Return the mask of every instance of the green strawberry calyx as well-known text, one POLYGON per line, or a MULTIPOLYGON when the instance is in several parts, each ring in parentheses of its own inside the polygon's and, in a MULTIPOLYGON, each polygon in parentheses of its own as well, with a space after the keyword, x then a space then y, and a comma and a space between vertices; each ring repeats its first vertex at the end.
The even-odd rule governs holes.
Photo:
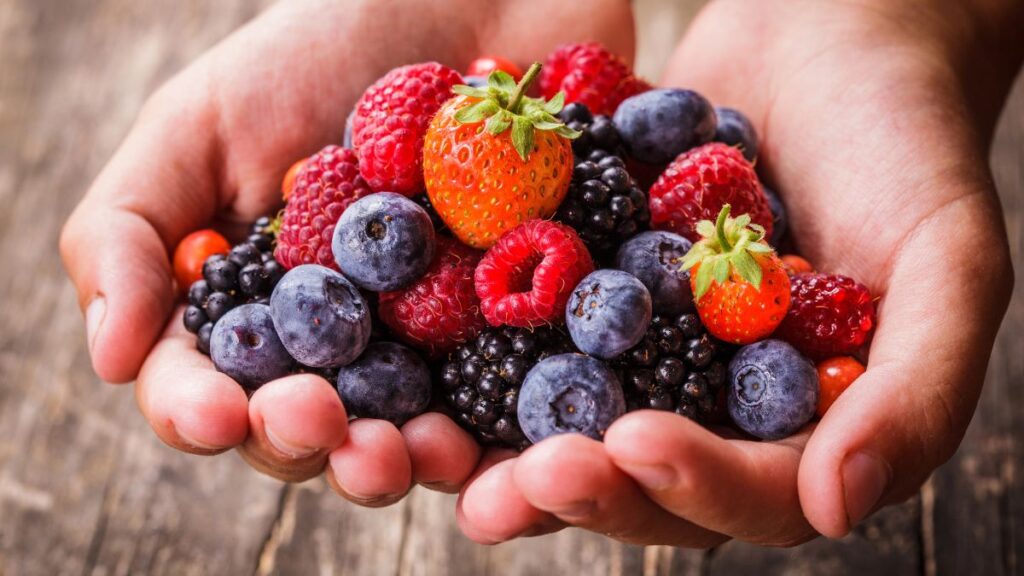
POLYGON ((455 113, 455 120, 464 124, 474 124, 486 121, 484 128, 492 135, 500 135, 510 128, 513 145, 522 160, 527 161, 534 146, 535 130, 551 131, 560 136, 571 140, 579 137, 581 133, 566 126, 557 116, 564 106, 566 93, 560 92, 550 100, 527 97, 526 92, 538 76, 542 66, 539 62, 534 62, 517 84, 511 75, 498 69, 489 75, 487 88, 479 88, 466 85, 456 85, 451 89, 454 93, 479 100, 455 113))
POLYGON ((764 241, 765 229, 757 224, 752 224, 748 213, 735 218, 728 217, 732 206, 725 204, 722 208, 715 223, 708 220, 702 220, 696 224, 696 230, 702 236, 701 240, 694 244, 683 258, 681 269, 691 270, 700 263, 695 279, 695 300, 700 300, 713 283, 725 284, 734 272, 744 280, 760 290, 763 271, 753 256, 774 253, 774 249, 764 241))

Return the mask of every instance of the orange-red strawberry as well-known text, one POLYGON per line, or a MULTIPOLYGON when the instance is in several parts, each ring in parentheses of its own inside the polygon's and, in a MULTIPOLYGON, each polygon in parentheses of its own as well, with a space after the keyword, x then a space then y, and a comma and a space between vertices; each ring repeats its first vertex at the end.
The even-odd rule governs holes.
POLYGON ((572 177, 573 157, 570 140, 580 134, 566 127, 555 115, 563 108, 564 96, 560 95, 549 101, 525 97, 526 91, 539 73, 540 64, 534 63, 518 84, 504 71, 491 73, 486 89, 458 85, 452 90, 459 95, 445 103, 433 118, 425 138, 423 165, 427 192, 434 209, 455 235, 464 243, 477 248, 489 248, 508 230, 527 220, 552 216, 565 196, 572 177))
POLYGON ((751 224, 749 215, 745 214, 735 219, 729 217, 730 205, 725 203, 715 223, 705 220, 697 223, 697 230, 702 239, 693 246, 684 259, 682 267, 689 270, 698 314, 710 333, 721 340, 736 344, 748 344, 769 336, 782 321, 790 305, 790 280, 782 262, 767 243, 763 241, 765 230, 757 224, 751 224))

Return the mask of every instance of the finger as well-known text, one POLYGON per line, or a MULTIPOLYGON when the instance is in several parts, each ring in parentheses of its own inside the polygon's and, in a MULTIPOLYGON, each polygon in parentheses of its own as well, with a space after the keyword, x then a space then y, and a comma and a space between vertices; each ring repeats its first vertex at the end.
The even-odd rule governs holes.
POLYGON ((111 382, 132 381, 160 333, 173 306, 174 296, 169 251, 185 234, 210 220, 218 204, 211 171, 212 138, 206 137, 217 125, 202 105, 169 104, 165 98, 149 106, 116 154, 95 182, 62 231, 60 246, 63 262, 77 290, 80 305, 86 316, 88 346, 94 367, 99 377, 111 382))
POLYGON ((481 452, 480 447, 472 437, 448 417, 439 413, 426 413, 411 420, 402 427, 401 432, 409 452, 413 474, 413 481, 426 487, 448 493, 457 493, 472 473, 479 461, 481 452))
POLYGON ((383 507, 399 501, 410 490, 412 483, 412 464, 401 432, 392 424, 383 420, 357 419, 350 423, 347 437, 344 443, 330 453, 327 477, 329 482, 336 492, 352 502, 368 507, 383 507))
POLYGON ((514 482, 513 475, 516 453, 510 450, 492 449, 485 453, 478 468, 460 493, 456 506, 456 517, 459 527, 466 536, 477 543, 489 545, 506 541, 517 537, 542 535, 559 530, 565 525, 552 515, 538 509, 530 504, 519 491, 514 482))
POLYGON ((942 209, 914 232, 895 261, 889 289, 880 304, 878 329, 871 348, 867 371, 843 393, 821 421, 809 442, 800 469, 800 494, 808 519, 822 533, 837 538, 879 506, 901 500, 911 495, 935 468, 953 455, 975 409, 993 341, 1009 300, 1012 274, 998 220, 987 196, 974 195, 958 203, 962 209, 942 209), (933 273, 935 260, 929 254, 952 226, 975 231, 975 241, 988 247, 986 258, 977 258, 968 251, 945 251, 942 258, 943 280, 938 283, 920 283, 921 275, 933 273), (981 278, 987 287, 983 298, 973 288, 981 278))
POLYGON ((655 502, 671 512, 709 530, 752 542, 777 545, 793 544, 810 538, 813 534, 801 511, 797 488, 797 475, 804 436, 796 436, 783 443, 755 442, 723 439, 687 419, 666 412, 644 411, 627 415, 614 423, 605 436, 606 449, 615 465, 631 476, 655 502))
POLYGON ((188 333, 182 325, 180 308, 143 366, 136 383, 136 399, 142 413, 156 433, 166 443, 182 451, 201 454, 210 454, 224 451, 243 443, 248 433, 248 400, 242 388, 228 376, 216 371, 210 358, 196 350, 194 335, 188 333))
POLYGON ((344 443, 348 427, 346 412, 334 387, 321 377, 309 374, 299 374, 269 382, 258 389, 251 397, 249 407, 249 437, 239 449, 244 459, 257 470, 284 481, 298 482, 317 476, 323 471, 329 452, 344 443))
POLYGON ((725 541, 727 537, 700 527, 664 509, 648 498, 632 479, 614 465, 600 442, 574 434, 553 437, 528 449, 515 461, 514 478, 517 487, 529 503, 556 516, 567 523, 631 543, 660 544, 698 548, 707 548, 725 541))

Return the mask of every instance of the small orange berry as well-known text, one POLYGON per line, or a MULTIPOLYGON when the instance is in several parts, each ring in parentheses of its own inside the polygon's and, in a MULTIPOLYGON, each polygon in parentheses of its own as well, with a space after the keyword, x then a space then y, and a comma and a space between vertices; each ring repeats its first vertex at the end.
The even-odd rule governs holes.
POLYGON ((817 416, 822 417, 836 400, 866 369, 860 362, 850 356, 841 356, 824 360, 817 365, 820 389, 817 416))
POLYGON ((205 261, 209 256, 216 254, 227 254, 230 250, 230 244, 221 234, 211 229, 205 229, 191 233, 180 241, 174 253, 173 262, 175 276, 179 289, 184 292, 188 290, 192 283, 202 278, 202 268, 205 261))
POLYGON ((302 158, 294 163, 287 171, 282 181, 282 191, 283 199, 287 200, 291 194, 292 190, 297 174, 306 163, 309 158, 302 158))
POLYGON ((785 269, 788 274, 792 275, 800 273, 810 273, 814 272, 813 266, 805 259, 796 255, 785 255, 781 257, 785 269))

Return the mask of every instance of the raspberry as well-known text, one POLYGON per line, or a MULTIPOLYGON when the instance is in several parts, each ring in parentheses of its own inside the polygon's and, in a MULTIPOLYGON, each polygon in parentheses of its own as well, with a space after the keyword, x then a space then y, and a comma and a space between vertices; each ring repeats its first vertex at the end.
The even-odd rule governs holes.
POLYGON ((721 143, 709 143, 681 154, 668 167, 649 192, 652 228, 673 231, 693 241, 701 239, 694 226, 701 220, 715 221, 724 204, 730 204, 732 215, 749 214, 752 222, 765 228, 765 237, 771 237, 773 217, 768 202, 751 164, 743 156, 740 150, 721 143))
POLYGON ((595 114, 613 114, 621 102, 631 96, 650 89, 647 83, 635 77, 627 64, 598 43, 562 45, 548 56, 540 80, 540 88, 545 98, 552 98, 559 91, 565 91, 567 103, 578 102, 584 104, 595 114))
POLYGON ((302 264, 314 263, 337 270, 331 247, 333 232, 338 219, 352 202, 373 192, 359 174, 356 155, 353 151, 331 145, 312 156, 298 173, 282 217, 276 250, 273 255, 287 270, 302 264))
POLYGON ((573 229, 562 224, 543 220, 530 220, 505 233, 484 256, 475 272, 475 285, 484 316, 490 324, 529 327, 552 323, 564 318, 566 304, 572 291, 582 278, 594 270, 593 261, 582 241, 573 229))
POLYGON ((438 236, 434 261, 423 277, 406 289, 380 294, 378 311, 381 321, 390 328, 394 335, 409 344, 434 356, 449 352, 458 345, 476 336, 487 324, 480 312, 480 302, 474 290, 474 270, 481 257, 480 253, 446 236, 438 236))
POLYGON ((849 277, 816 273, 804 273, 791 276, 791 303, 789 311, 776 331, 775 336, 790 343, 802 353, 813 358, 855 354, 867 341, 875 325, 875 309, 873 300, 867 288, 849 277))
POLYGON ((452 96, 451 87, 463 83, 461 76, 454 70, 435 62, 429 62, 396 68, 368 88, 356 105, 353 120, 353 145, 359 151, 359 171, 373 190, 395 192, 410 196, 423 190, 422 152, 424 137, 431 119, 440 106, 452 96))

